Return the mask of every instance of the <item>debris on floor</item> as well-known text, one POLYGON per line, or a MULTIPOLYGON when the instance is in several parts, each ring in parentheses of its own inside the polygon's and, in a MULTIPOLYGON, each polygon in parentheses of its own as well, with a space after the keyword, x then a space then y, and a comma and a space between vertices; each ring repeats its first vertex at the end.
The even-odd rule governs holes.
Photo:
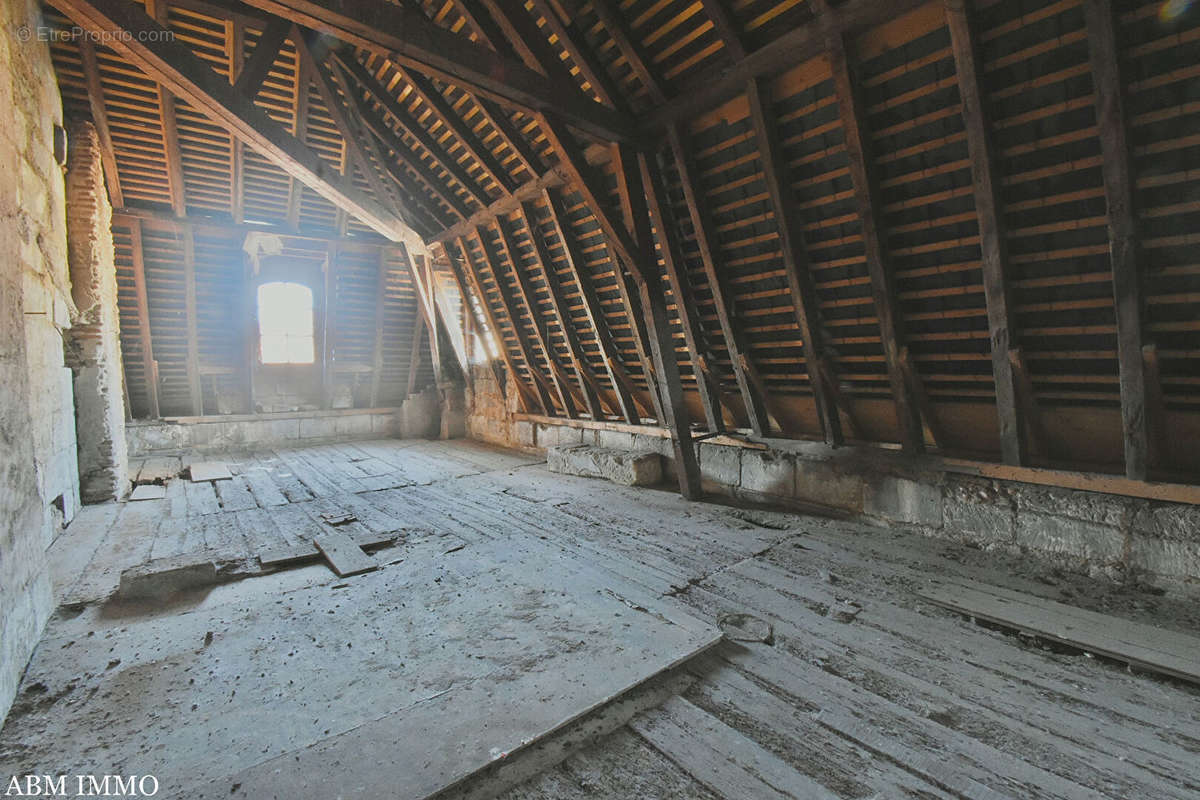
POLYGON ((774 632, 771 624, 754 615, 742 613, 722 614, 718 619, 718 626, 727 639, 735 641, 758 642, 770 645, 774 644, 774 632))

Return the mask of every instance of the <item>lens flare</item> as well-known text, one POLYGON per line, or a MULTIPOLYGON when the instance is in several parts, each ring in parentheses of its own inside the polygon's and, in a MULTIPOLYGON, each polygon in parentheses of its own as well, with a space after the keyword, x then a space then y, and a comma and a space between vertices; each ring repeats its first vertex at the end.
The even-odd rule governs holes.
POLYGON ((1163 4, 1159 15, 1162 22, 1172 22, 1183 16, 1193 4, 1193 0, 1167 0, 1163 4))

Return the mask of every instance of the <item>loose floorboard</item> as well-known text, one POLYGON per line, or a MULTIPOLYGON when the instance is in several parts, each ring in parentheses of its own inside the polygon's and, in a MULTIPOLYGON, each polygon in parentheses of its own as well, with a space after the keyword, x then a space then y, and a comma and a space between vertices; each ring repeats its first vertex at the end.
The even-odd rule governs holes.
MULTIPOLYGON (((502 789, 507 800, 607 798, 1194 798, 1200 790, 1200 688, 979 626, 920 597, 937 583, 976 581, 1183 633, 1200 631, 1200 603, 1181 586, 1163 596, 1058 573, 1051 566, 856 522, 684 501, 672 492, 631 488, 550 473, 532 457, 475 443, 377 440, 301 449, 222 454, 240 488, 170 480, 164 500, 87 507, 52 549, 57 595, 76 610, 51 621, 0 741, 0 770, 54 771, 65 741, 78 750, 71 771, 152 771, 166 760, 189 775, 187 797, 411 795, 460 777, 466 764, 495 758, 497 744, 460 702, 544 731, 588 703, 560 680, 563 670, 592 670, 623 629, 601 626, 656 614, 711 623, 728 612, 753 614, 774 625, 774 644, 724 643, 682 667, 688 677, 669 698, 604 735, 566 735, 551 764, 513 787, 481 775, 438 796, 477 799, 502 789), (295 547, 326 531, 354 529, 361 536, 397 531, 397 544, 376 554, 381 570, 342 580, 320 563, 220 587, 185 604, 136 612, 101 603, 123 569, 157 555, 204 548, 295 547), (545 617, 533 653, 506 632, 530 613, 545 617), (534 720, 509 702, 534 686, 555 712, 534 720), (410 668, 436 645, 439 677, 415 678, 410 668), (358 519, 332 529, 321 515, 341 512, 358 519), (405 730, 419 730, 415 750, 396 750, 405 730), (833 612, 847 603, 862 610, 847 622, 833 612), (92 562, 69 548, 76 531, 92 562), (492 598, 486 613, 471 604, 476 595, 492 598), (428 756, 447 757, 440 771, 427 768, 428 756), (414 781, 410 795, 394 790, 396 780, 414 781)), ((635 680, 632 671, 612 681, 612 691, 635 680)), ((620 663, 646 666, 626 647, 620 663)))

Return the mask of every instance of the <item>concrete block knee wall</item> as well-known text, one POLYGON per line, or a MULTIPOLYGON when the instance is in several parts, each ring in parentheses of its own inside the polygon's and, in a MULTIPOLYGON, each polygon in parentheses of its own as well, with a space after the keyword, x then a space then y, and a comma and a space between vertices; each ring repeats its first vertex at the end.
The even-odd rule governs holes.
MULTIPOLYGON (((697 448, 704 490, 758 502, 829 507, 884 524, 901 524, 930 535, 986 549, 1033 554, 1070 570, 1119 579, 1140 576, 1200 582, 1200 507, 1004 480, 996 480, 938 470, 922 471, 882 467, 849 449, 830 451, 822 445, 786 442, 764 450, 701 442, 697 448)), ((584 444, 598 447, 660 453, 665 478, 674 476, 672 442, 660 435, 604 431, 518 420, 514 422, 515 445, 531 450, 584 444)))

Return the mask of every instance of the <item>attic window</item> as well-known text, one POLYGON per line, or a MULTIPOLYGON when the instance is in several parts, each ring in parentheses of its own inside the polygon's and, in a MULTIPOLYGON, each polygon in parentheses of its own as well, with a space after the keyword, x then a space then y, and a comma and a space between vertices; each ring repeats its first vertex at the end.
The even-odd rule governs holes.
POLYGON ((289 282, 269 282, 258 286, 257 300, 261 364, 312 364, 315 356, 313 298, 312 290, 301 284, 289 282))

